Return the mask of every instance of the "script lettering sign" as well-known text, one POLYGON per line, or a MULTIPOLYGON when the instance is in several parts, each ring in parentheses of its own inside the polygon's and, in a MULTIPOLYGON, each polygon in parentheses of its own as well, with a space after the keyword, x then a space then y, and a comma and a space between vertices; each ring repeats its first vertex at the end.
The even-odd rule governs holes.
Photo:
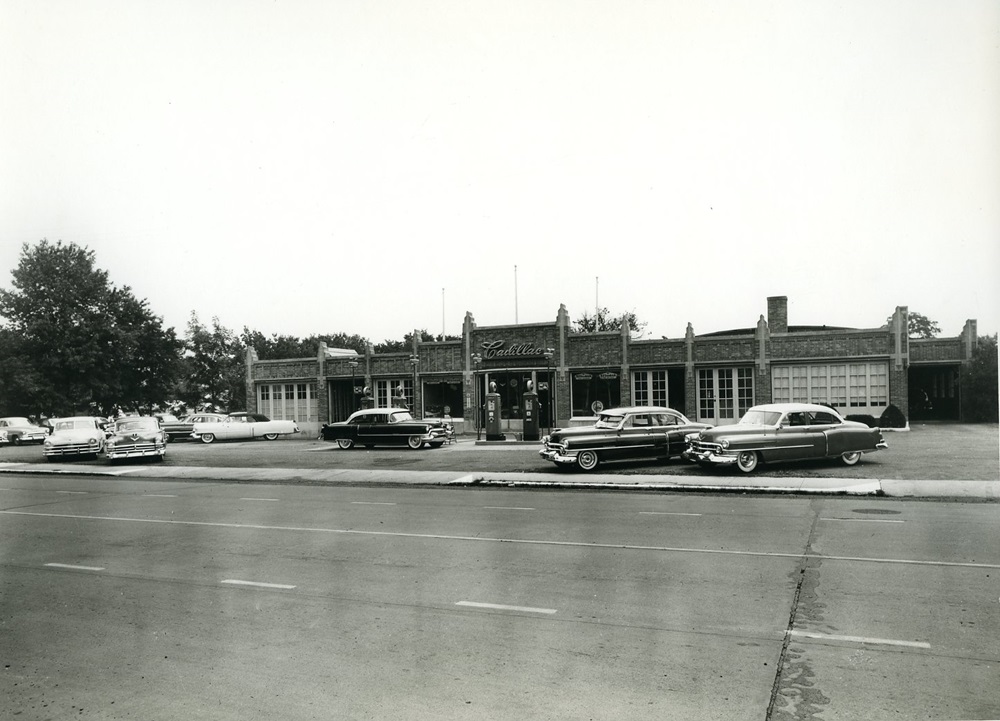
POLYGON ((517 343, 507 346, 505 340, 494 340, 481 343, 483 360, 514 358, 527 358, 544 356, 545 352, 545 348, 540 348, 528 343, 517 343))

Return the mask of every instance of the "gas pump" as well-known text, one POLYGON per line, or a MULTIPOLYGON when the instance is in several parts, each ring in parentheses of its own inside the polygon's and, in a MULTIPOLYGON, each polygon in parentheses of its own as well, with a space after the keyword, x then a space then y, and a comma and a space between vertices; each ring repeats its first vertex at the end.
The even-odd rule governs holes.
POLYGON ((496 390, 497 387, 495 382, 490 382, 490 392, 486 393, 485 404, 485 415, 486 441, 501 441, 505 440, 505 436, 501 431, 501 396, 496 390))
POLYGON ((528 381, 527 390, 522 397, 524 411, 523 422, 523 441, 538 441, 540 437, 539 434, 539 401, 537 392, 534 389, 532 381, 528 381))

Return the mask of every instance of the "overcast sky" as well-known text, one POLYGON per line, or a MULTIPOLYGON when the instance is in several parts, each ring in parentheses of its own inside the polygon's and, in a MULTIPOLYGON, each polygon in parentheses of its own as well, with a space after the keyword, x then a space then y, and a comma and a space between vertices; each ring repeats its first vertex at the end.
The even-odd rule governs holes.
POLYGON ((958 335, 967 318, 978 318, 980 335, 998 331, 1000 319, 1000 2, 913 0, 857 2, 497 1, 341 0, 50 2, 0 0, 0 285, 8 288, 24 242, 61 240, 88 247, 116 285, 127 285, 182 335, 191 311, 229 327, 300 336, 343 331, 382 342, 418 328, 459 335, 466 310, 482 325, 553 321, 562 302, 574 320, 597 304, 647 320, 646 337, 681 337, 689 321, 697 334, 754 325, 771 294, 789 297, 789 323, 876 327, 900 304, 940 322, 943 336, 958 335))

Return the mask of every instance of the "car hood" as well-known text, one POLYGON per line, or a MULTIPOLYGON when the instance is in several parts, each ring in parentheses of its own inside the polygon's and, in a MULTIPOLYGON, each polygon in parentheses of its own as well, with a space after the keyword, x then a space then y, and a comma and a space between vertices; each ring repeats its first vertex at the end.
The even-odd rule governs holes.
POLYGON ((559 441, 576 437, 583 437, 596 434, 607 435, 617 434, 619 430, 613 429, 597 428, 594 426, 583 426, 576 427, 557 429, 550 434, 550 439, 554 441, 559 441))
POLYGON ((724 437, 735 437, 753 435, 759 435, 763 433, 774 433, 778 429, 774 426, 762 424, 736 424, 732 425, 718 426, 705 429, 700 433, 700 437, 705 440, 712 440, 724 437))
POLYGON ((104 433, 96 430, 75 430, 57 431, 49 435, 49 440, 53 443, 77 443, 90 440, 92 437, 101 440, 105 438, 104 433))

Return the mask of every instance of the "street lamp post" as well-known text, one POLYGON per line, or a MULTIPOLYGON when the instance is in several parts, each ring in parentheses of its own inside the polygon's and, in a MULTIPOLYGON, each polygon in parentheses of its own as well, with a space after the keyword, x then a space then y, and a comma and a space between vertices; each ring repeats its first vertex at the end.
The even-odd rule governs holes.
POLYGON ((554 379, 551 374, 551 363, 554 357, 555 349, 551 348, 546 348, 544 354, 547 366, 548 396, 547 429, 551 435, 555 387, 554 379))
POLYGON ((409 360, 412 366, 413 386, 413 404, 412 412, 414 417, 418 417, 417 410, 417 371, 419 362, 419 358, 417 354, 411 354, 409 360))
POLYGON ((351 369, 351 387, 352 391, 351 396, 351 406, 350 413, 352 413, 356 410, 357 400, 357 394, 355 382, 355 373, 359 364, 357 360, 350 360, 348 363, 351 369))
POLYGON ((471 359, 474 366, 473 382, 474 386, 474 400, 475 406, 474 410, 475 416, 475 424, 477 440, 481 440, 480 407, 479 395, 478 374, 479 368, 482 362, 483 358, 480 353, 473 353, 471 359))

